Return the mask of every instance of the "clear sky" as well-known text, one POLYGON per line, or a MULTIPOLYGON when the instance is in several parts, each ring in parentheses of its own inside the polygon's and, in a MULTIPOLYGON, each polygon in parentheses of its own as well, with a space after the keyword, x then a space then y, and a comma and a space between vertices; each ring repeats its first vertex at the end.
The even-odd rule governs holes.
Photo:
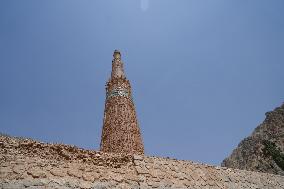
POLYGON ((0 0, 0 131, 11 135, 28 137, 47 142, 54 142, 70 144, 90 149, 99 149, 105 98, 105 83, 110 76, 113 50, 117 49, 121 51, 127 77, 132 82, 133 96, 144 141, 146 154, 194 161, 217 165, 232 151, 243 138, 251 134, 254 128, 264 120, 266 112, 284 103, 284 0, 158 0, 87 0, 52 0, 48 1, 30 0, 0 0))

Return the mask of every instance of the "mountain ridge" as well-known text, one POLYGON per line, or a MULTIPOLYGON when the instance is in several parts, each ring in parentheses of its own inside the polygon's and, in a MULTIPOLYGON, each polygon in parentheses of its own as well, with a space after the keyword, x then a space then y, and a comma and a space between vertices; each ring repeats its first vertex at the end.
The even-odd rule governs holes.
POLYGON ((265 113, 266 117, 264 121, 259 125, 255 128, 251 135, 243 139, 233 151, 221 164, 221 166, 226 167, 245 170, 262 172, 274 174, 284 175, 284 171, 278 161, 275 161, 274 155, 270 154, 270 151, 275 150, 277 151, 278 158, 282 159, 284 150, 284 102, 281 106, 276 108, 272 111, 265 113), (275 149, 268 149, 268 147, 271 148, 273 147, 275 149), (268 143, 272 145, 267 146, 268 143))

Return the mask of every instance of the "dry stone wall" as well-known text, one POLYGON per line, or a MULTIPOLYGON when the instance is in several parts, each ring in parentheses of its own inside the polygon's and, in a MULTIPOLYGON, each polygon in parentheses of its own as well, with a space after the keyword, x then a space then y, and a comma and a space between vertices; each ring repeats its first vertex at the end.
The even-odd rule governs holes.
POLYGON ((178 188, 202 189, 204 188, 213 189, 217 188, 230 189, 240 188, 284 189, 284 177, 277 175, 239 170, 194 163, 190 161, 181 161, 173 159, 150 157, 138 155, 133 155, 113 154, 81 149, 73 146, 58 144, 47 144, 28 139, 15 138, 6 136, 0 136, 0 188, 5 189, 18 189, 22 188, 33 189, 56 189, 54 188, 72 189, 134 188, 133 189, 167 188, 169 189, 178 188))

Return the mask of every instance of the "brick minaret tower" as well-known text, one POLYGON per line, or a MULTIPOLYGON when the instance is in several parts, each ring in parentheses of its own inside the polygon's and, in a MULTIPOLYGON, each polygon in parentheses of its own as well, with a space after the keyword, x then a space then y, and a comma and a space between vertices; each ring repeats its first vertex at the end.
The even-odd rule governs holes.
POLYGON ((115 50, 113 56, 111 77, 106 84, 106 96, 104 116, 102 134, 100 147, 101 151, 106 152, 116 153, 139 154, 144 154, 144 148, 136 115, 135 108, 132 97, 131 88, 129 80, 127 80, 124 72, 123 63, 121 60, 121 55, 119 51, 115 50))

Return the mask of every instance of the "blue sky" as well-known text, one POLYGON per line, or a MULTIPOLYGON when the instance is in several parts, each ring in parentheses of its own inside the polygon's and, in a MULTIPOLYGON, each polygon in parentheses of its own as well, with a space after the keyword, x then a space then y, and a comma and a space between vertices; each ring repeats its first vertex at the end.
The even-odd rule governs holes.
POLYGON ((83 1, 63 0, 56 1, 20 0, 1 0, 0 5, 0 131, 11 135, 29 137, 44 141, 71 144, 90 149, 99 149, 103 116, 105 95, 105 83, 110 76, 113 50, 117 49, 121 50, 127 76, 132 85, 134 99, 147 155, 177 158, 217 165, 232 151, 243 138, 251 134, 254 128, 264 120, 266 112, 272 110, 284 102, 284 0, 194 0, 143 0, 139 1, 127 0, 111 0, 83 1))

